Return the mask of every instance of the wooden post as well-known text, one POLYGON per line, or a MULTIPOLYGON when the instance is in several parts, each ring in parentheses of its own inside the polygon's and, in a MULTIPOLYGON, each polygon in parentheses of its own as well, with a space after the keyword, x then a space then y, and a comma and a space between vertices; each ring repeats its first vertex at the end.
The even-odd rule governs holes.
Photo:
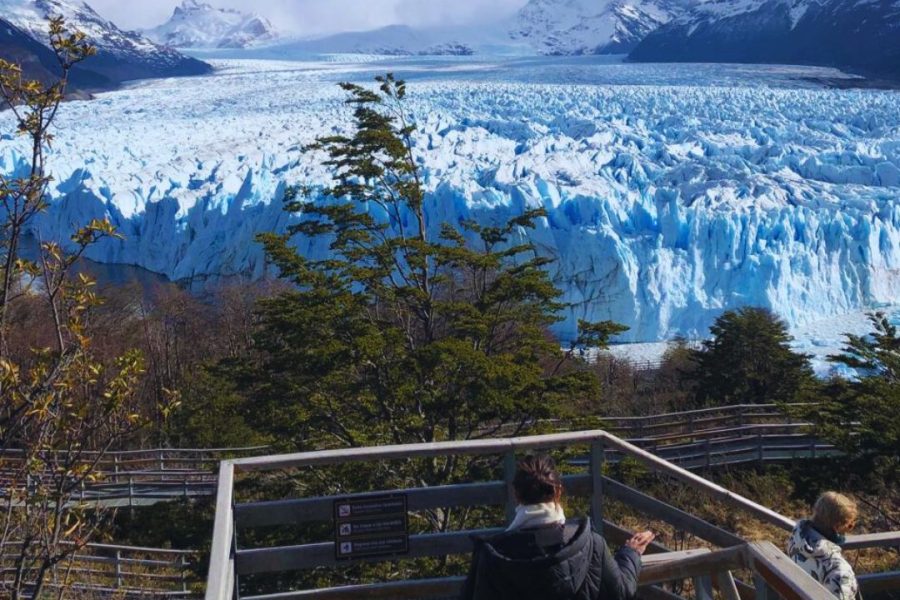
POLYGON ((160 450, 158 453, 159 466, 159 470, 161 473, 161 479, 166 480, 164 474, 162 473, 165 469, 165 462, 164 451, 160 450))
POLYGON ((756 600, 781 600, 780 596, 775 591, 760 575, 756 574, 754 576, 755 596, 756 600))
POLYGON ((708 575, 694 577, 693 581, 695 590, 695 596, 696 600, 713 600, 712 578, 708 575))
POLYGON ((118 484, 119 482, 119 459, 117 454, 113 454, 114 468, 114 483, 118 484))
POLYGON ((128 481, 128 504, 129 508, 133 508, 134 488, 133 476, 129 474, 128 481))
POLYGON ((759 465, 763 465, 764 461, 764 455, 763 436, 760 431, 757 435, 757 457, 759 465))
POLYGON ((590 465, 590 469, 592 484, 591 507, 591 517, 595 531, 602 535, 603 531, 603 503, 604 499, 603 480, 603 473, 605 462, 605 452, 603 440, 598 440, 591 443, 590 465))
POLYGON ((724 600, 741 600, 741 597, 738 591, 736 583, 730 571, 721 571, 716 576, 716 584, 724 600))
POLYGON ((512 485, 516 470, 517 464, 516 456, 514 451, 508 451, 504 457, 504 478, 507 488, 507 493, 506 514, 507 524, 512 523, 515 517, 517 502, 512 485))

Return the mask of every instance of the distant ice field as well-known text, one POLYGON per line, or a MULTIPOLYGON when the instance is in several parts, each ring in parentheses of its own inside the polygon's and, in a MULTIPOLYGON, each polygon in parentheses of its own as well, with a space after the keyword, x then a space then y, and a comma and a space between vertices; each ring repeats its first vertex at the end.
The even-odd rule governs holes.
MULTIPOLYGON (((358 56, 309 58, 291 61, 215 59, 216 73, 208 77, 137 82, 127 89, 64 105, 50 164, 55 177, 53 207, 38 224, 43 239, 63 236, 91 217, 109 215, 127 239, 99 244, 90 257, 101 262, 139 266, 178 280, 244 273, 262 277, 267 268, 254 237, 259 231, 283 230, 289 222, 280 202, 286 184, 325 185, 330 178, 319 157, 300 150, 319 135, 347 130, 349 119, 337 81, 367 82, 376 74, 392 71, 409 81, 409 108, 419 128, 415 143, 429 189, 428 209, 431 226, 471 218, 498 221, 529 207, 543 206, 549 214, 529 236, 543 252, 557 259, 552 274, 571 305, 558 329, 563 338, 573 336, 578 319, 611 319, 632 327, 621 341, 651 343, 682 335, 701 338, 722 310, 745 305, 769 306, 796 329, 875 307, 900 305, 900 91, 826 89, 822 82, 853 83, 853 77, 834 70, 805 67, 628 64, 611 58, 392 58, 358 56)), ((0 115, 0 170, 10 172, 22 165, 8 115, 0 115)), ((838 332, 826 340, 810 335, 803 345, 837 343, 838 332)), ((300 250, 320 257, 328 248, 309 243, 300 250)))

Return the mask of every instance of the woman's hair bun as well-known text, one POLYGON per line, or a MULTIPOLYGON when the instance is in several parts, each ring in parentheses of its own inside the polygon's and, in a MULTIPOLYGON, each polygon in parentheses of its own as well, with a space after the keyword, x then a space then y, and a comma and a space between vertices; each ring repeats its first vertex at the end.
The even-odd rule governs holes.
POLYGON ((556 469, 553 459, 545 455, 528 455, 518 463, 516 473, 513 480, 513 487, 519 501, 524 504, 538 504, 553 501, 562 487, 562 480, 556 469))

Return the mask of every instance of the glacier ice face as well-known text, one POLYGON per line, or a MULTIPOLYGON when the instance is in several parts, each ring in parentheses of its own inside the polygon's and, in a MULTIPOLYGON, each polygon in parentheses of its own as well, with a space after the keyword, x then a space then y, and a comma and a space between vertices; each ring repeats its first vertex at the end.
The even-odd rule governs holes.
MULTIPOLYGON (((214 77, 150 81, 63 107, 50 167, 55 177, 52 208, 37 224, 43 239, 62 238, 92 217, 109 215, 127 239, 105 241, 90 251, 96 261, 138 265, 175 279, 244 273, 262 276, 268 268, 253 235, 260 231, 283 231, 290 221, 279 203, 286 183, 322 186, 330 178, 319 157, 300 151, 315 136, 345 130, 349 121, 337 80, 368 81, 374 73, 392 70, 410 81, 410 108, 419 122, 416 145, 427 180, 429 225, 464 219, 495 220, 541 205, 549 214, 530 235, 542 251, 557 258, 552 275, 572 305, 558 331, 572 336, 577 319, 613 319, 632 327, 624 341, 648 341, 703 334, 723 309, 750 304, 770 307, 794 326, 896 299, 900 288, 900 99, 898 92, 824 90, 799 79, 807 75, 837 77, 839 72, 787 67, 615 64, 591 58, 501 60, 449 59, 393 60, 372 64, 222 60, 214 77)), ((0 115, 0 170, 9 172, 21 161, 8 115, 0 115)), ((328 249, 315 244, 300 247, 307 254, 322 255, 328 249)))

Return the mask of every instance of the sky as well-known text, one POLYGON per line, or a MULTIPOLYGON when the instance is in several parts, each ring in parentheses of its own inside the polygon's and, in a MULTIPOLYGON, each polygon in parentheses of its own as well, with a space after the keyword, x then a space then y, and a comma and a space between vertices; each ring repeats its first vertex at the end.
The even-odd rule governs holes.
MULTIPOLYGON (((496 20, 512 14, 529 0, 205 0, 215 6, 259 13, 267 17, 282 31, 304 35, 370 29, 392 24, 427 25, 474 24, 496 20)), ((89 4, 102 15, 126 30, 153 27, 167 20, 181 0, 87 0, 89 4)))

